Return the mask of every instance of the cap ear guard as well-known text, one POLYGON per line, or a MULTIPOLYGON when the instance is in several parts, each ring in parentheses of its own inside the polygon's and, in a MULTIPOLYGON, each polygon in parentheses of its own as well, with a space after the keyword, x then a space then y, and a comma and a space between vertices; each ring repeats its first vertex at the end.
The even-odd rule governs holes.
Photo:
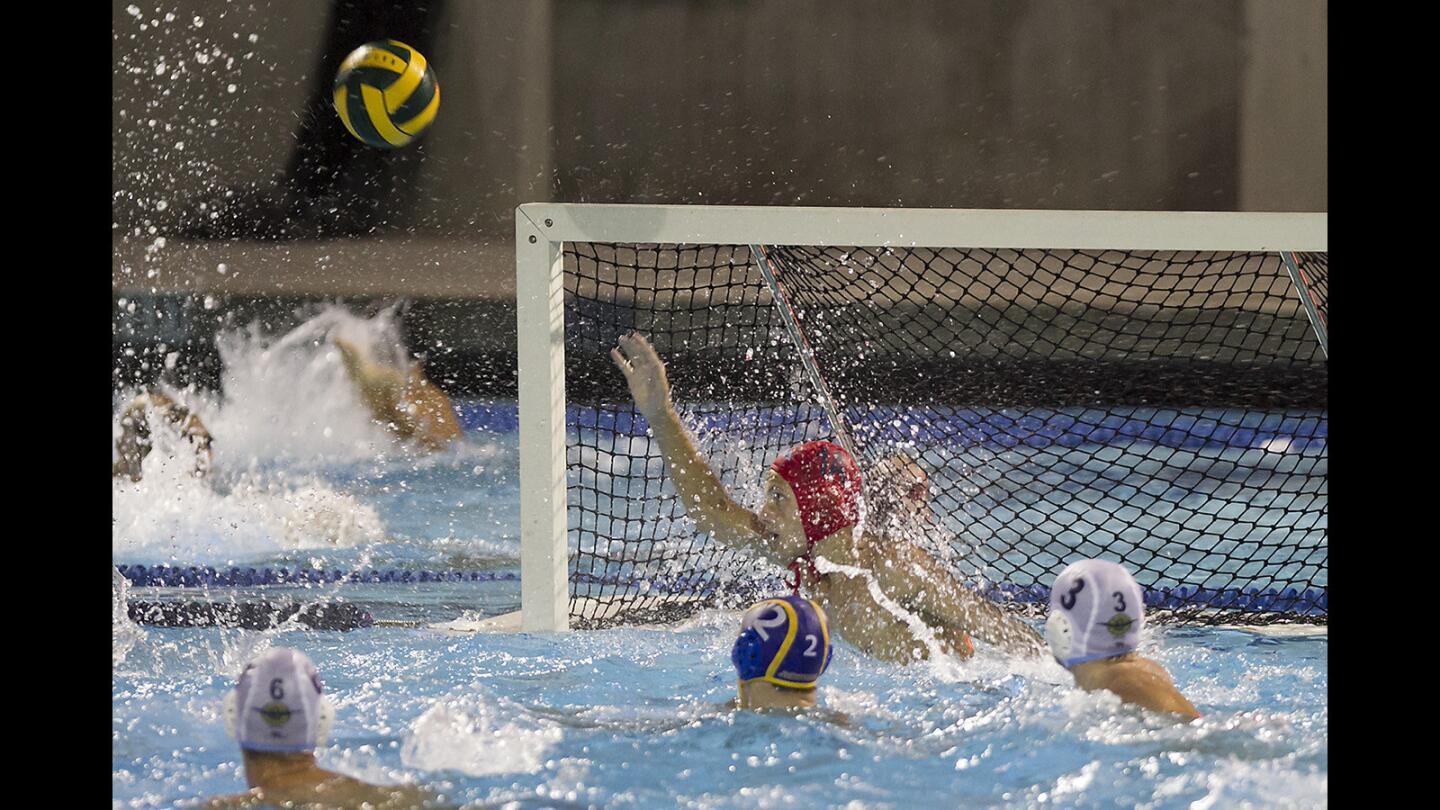
POLYGON ((238 739, 238 692, 233 688, 225 694, 222 712, 226 726, 228 736, 232 739, 238 739))
POLYGON ((1054 657, 1063 665, 1070 656, 1073 645, 1073 629, 1070 619, 1061 612, 1052 610, 1047 618, 1045 625, 1045 636, 1054 657))
POLYGON ((746 629, 737 638, 732 649, 731 660, 737 671, 739 679, 742 683, 764 678, 766 674, 766 664, 763 657, 763 643, 755 629, 746 629))
POLYGON ((334 707, 328 696, 322 694, 317 705, 315 728, 315 748, 323 748, 327 743, 329 734, 333 727, 335 712, 334 707))

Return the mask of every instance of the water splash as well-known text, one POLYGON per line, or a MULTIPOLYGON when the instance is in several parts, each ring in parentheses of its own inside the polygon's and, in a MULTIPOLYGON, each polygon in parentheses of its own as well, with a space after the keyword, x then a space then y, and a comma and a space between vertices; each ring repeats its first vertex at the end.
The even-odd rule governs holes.
POLYGON ((131 648, 145 636, 144 631, 128 617, 128 601, 129 583, 117 568, 112 568, 112 666, 118 666, 124 662, 131 648))
POLYGON ((402 747, 401 761, 408 767, 424 770, 450 770, 474 776, 539 770, 548 752, 563 736, 561 729, 552 723, 529 716, 517 703, 504 699, 487 699, 477 684, 438 700, 416 720, 402 747))
POLYGON ((229 483, 194 478, 186 467, 153 451, 143 466, 145 476, 141 482, 115 481, 112 490, 112 558, 134 563, 174 561, 189 564, 223 564, 265 560, 294 550, 343 548, 382 542, 385 532, 377 511, 348 494, 338 491, 315 476, 241 474, 229 483))
POLYGON ((834 562, 822 556, 815 556, 814 561, 817 570, 823 574, 838 573, 863 580, 866 584, 868 591, 877 604, 905 625, 911 631, 912 635, 924 645, 931 661, 939 661, 952 658, 945 651, 933 631, 922 618, 901 606, 885 594, 872 572, 866 569, 834 562))
POLYGON ((408 469, 455 461, 448 452, 443 459, 420 458, 373 421, 331 340, 342 337, 380 362, 404 369, 411 363, 401 341, 397 306, 367 319, 336 305, 326 306, 287 333, 272 336, 256 325, 223 333, 216 339, 223 366, 223 397, 191 392, 167 392, 202 419, 214 438, 212 474, 202 480, 192 476, 188 449, 161 430, 154 431, 155 450, 143 461, 141 482, 117 481, 113 489, 112 551, 116 558, 131 562, 229 563, 266 560, 287 552, 363 546, 385 541, 385 528, 376 510, 322 477, 362 462, 379 473, 400 464, 408 469))
POLYGON ((408 364, 394 307, 366 320, 341 307, 330 305, 281 337, 267 336, 257 324, 217 335, 217 346, 223 365, 223 401, 207 421, 216 437, 216 464, 241 469, 276 461, 294 467, 377 459, 404 453, 405 449, 373 421, 331 340, 337 336, 366 349, 375 360, 404 369, 408 364))

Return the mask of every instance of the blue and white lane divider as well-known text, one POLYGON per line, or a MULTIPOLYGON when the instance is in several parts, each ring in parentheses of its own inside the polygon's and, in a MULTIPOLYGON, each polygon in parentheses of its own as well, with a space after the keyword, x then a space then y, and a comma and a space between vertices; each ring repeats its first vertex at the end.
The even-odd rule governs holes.
MULTIPOLYGON (((231 587, 341 583, 417 583, 519 581, 518 571, 487 571, 380 569, 357 570, 271 567, 234 567, 219 569, 210 566, 120 565, 116 568, 132 585, 156 587, 231 587)), ((1319 617, 1328 616, 1328 588, 1240 588, 1218 589, 1182 585, 1173 587, 1153 587, 1144 589, 1146 607, 1162 609, 1198 608, 1296 614, 1319 617)), ((608 585, 646 592, 708 596, 717 592, 717 584, 706 574, 646 579, 618 574, 599 575, 575 571, 570 580, 578 584, 608 585)), ((984 592, 993 599, 1027 604, 1048 604, 1050 589, 1046 585, 991 584, 984 592)))
POLYGON ((116 565, 117 569, 132 585, 170 587, 229 587, 324 584, 340 582, 357 583, 402 583, 484 581, 519 581, 518 571, 463 571, 455 570, 435 571, 386 569, 352 570, 312 568, 257 567, 240 567, 218 568, 208 566, 116 565))
MULTIPOLYGON (((899 409, 848 409, 844 412, 857 432, 871 442, 883 440, 957 447, 977 446, 998 449, 1150 444, 1183 449, 1261 449, 1271 452, 1320 454, 1328 449, 1328 416, 1323 412, 1254 412, 1220 409, 1176 409, 1133 407, 1050 409, 957 409, 926 407, 899 409)), ((818 417, 807 411, 808 405, 688 415, 688 424, 695 432, 741 430, 761 435, 789 436, 796 419, 818 417)), ((648 423, 628 406, 606 408, 572 405, 567 407, 567 425, 570 430, 602 430, 644 437, 648 423)), ((514 404, 473 402, 457 404, 457 413, 464 430, 512 434, 518 427, 518 410, 514 404)))

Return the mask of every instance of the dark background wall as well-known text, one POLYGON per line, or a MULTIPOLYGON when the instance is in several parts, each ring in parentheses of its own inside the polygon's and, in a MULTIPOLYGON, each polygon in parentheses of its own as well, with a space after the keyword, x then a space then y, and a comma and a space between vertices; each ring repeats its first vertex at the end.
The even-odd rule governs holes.
MULTIPOLYGON (((429 53, 443 87, 440 117, 423 142, 391 156, 359 147, 346 170, 362 185, 400 169, 374 226, 381 231, 509 235, 514 204, 539 198, 563 201, 1128 209, 1325 210, 1325 2, 1163 0, 871 2, 867 0, 598 0, 467 2, 422 3, 437 27, 429 53)), ((331 79, 318 74, 339 3, 201 0, 178 2, 172 19, 115 0, 114 217, 122 230, 145 222, 173 232, 204 199, 212 211, 245 194, 272 193, 293 181, 293 146, 317 128, 344 136, 324 104, 307 106, 331 79)))
POLYGON ((1003 208, 1326 211, 1326 3, 1321 0, 560 0, 174 0, 166 7, 114 0, 112 275, 116 386, 152 381, 176 350, 175 382, 218 382, 214 335, 223 324, 261 320, 282 328, 306 302, 342 298, 363 309, 402 297, 414 302, 405 323, 407 346, 456 364, 446 379, 499 381, 490 393, 514 393, 514 206, 531 201, 1003 208), (328 103, 334 67, 349 47, 388 35, 418 46, 437 70, 442 100, 436 123, 420 141, 393 153, 352 141, 328 103))

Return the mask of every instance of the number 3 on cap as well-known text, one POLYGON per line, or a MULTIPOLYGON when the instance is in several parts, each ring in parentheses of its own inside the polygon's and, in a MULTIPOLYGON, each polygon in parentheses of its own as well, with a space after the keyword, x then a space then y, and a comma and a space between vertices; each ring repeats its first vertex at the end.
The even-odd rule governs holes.
POLYGON ((1084 587, 1084 579, 1077 579, 1073 587, 1065 594, 1061 596, 1060 601, 1064 609, 1068 610, 1073 609, 1076 602, 1076 596, 1084 587))

